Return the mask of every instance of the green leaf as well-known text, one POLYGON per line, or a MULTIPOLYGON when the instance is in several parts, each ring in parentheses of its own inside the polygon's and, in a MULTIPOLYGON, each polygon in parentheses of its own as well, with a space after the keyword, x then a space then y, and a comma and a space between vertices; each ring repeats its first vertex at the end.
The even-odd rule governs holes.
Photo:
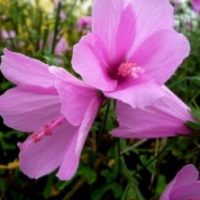
POLYGON ((89 168, 84 167, 80 167, 77 172, 77 175, 85 176, 86 177, 89 184, 91 184, 95 182, 97 178, 96 173, 95 171, 89 168))
POLYGON ((144 198, 141 194, 138 188, 133 184, 128 184, 122 197, 121 200, 144 200, 144 198))
POLYGON ((107 191, 112 190, 115 198, 119 198, 122 194, 122 190, 121 186, 116 183, 109 183, 105 184, 101 187, 95 191, 94 192, 92 195, 92 200, 98 200, 102 199, 103 196, 107 191))
POLYGON ((187 127, 194 131, 199 131, 200 129, 200 123, 197 122, 187 121, 185 124, 187 127))
POLYGON ((105 177, 107 182, 109 182, 115 179, 115 177, 112 171, 111 171, 107 169, 106 169, 102 171, 101 174, 101 175, 105 177))
POLYGON ((149 170, 150 173, 154 174, 155 172, 154 164, 156 161, 153 162, 147 166, 145 165, 152 159, 153 159, 152 155, 148 160, 146 155, 140 155, 139 157, 143 165, 146 166, 146 169, 149 170))
POLYGON ((161 194, 163 192, 166 185, 166 180, 165 176, 161 175, 160 175, 158 179, 156 190, 156 194, 161 194))
POLYGON ((56 185, 59 191, 60 190, 61 191, 65 189, 65 187, 66 187, 75 179, 73 179, 69 181, 64 181, 58 180, 57 184, 56 185))
POLYGON ((193 78, 192 76, 192 80, 197 84, 200 85, 200 77, 199 76, 195 76, 193 78))
POLYGON ((194 109, 196 108, 191 108, 191 113, 194 118, 199 121, 200 121, 200 110, 194 109))
POLYGON ((47 181, 47 182, 43 191, 43 195, 45 198, 46 199, 50 197, 51 196, 51 192, 53 187, 53 183, 55 175, 54 173, 53 173, 49 175, 47 181))

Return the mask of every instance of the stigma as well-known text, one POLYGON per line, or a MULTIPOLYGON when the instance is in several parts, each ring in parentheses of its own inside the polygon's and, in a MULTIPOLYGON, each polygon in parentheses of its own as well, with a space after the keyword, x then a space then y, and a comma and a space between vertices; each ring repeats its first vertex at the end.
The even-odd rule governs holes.
POLYGON ((136 79, 140 76, 138 75, 145 73, 145 70, 141 67, 136 64, 137 63, 132 63, 126 62, 124 63, 123 63, 119 66, 118 71, 118 75, 122 76, 123 77, 131 76, 136 79))

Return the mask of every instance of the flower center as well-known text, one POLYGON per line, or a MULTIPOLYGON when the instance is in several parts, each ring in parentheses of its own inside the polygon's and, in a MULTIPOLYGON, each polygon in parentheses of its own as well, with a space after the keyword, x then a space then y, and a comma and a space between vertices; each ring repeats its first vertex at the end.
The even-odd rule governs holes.
POLYGON ((63 116, 59 118, 51 121, 49 124, 45 124, 42 130, 37 131, 32 134, 27 141, 23 142, 25 143, 18 142, 17 145, 20 149, 21 150, 23 150, 28 147, 35 143, 36 143, 40 142, 43 137, 47 136, 51 136, 53 133, 52 129, 53 129, 61 125, 65 118, 63 116))
POLYGON ((124 62, 126 63, 123 63, 119 66, 118 71, 118 75, 120 75, 124 77, 131 76, 136 79, 140 76, 139 75, 144 73, 146 71, 141 67, 136 65, 138 64, 134 63, 124 62))

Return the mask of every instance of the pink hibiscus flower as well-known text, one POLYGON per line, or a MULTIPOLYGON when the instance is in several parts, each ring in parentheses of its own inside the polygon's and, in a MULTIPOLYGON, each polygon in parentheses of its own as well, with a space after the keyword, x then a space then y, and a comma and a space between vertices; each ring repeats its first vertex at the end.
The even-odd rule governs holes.
POLYGON ((187 121, 195 121, 193 117, 191 116, 190 112, 190 108, 183 103, 177 96, 170 91, 167 87, 163 86, 162 88, 166 96, 160 98, 151 105, 144 108, 136 108, 134 109, 129 105, 119 101, 117 102, 116 109, 117 118, 119 125, 119 127, 111 131, 111 134, 116 137, 129 138, 156 138, 163 137, 176 136, 178 133, 183 134, 188 134, 192 132, 183 124, 187 121))
POLYGON ((142 107, 149 105, 157 99, 164 95, 163 90, 159 87, 168 80, 189 52, 189 44, 186 38, 182 35, 178 33, 172 28, 174 24, 173 15, 173 9, 167 0, 102 0, 95 0, 92 9, 92 32, 83 37, 78 44, 75 44, 72 61, 72 65, 76 72, 80 74, 86 83, 102 91, 105 96, 119 100, 129 104, 133 107, 142 107))
POLYGON ((20 167, 23 172, 31 178, 37 178, 49 173, 58 168, 59 168, 57 175, 61 180, 69 180, 75 173, 77 169, 82 148, 100 105, 101 101, 95 90, 87 86, 67 72, 60 68, 52 67, 53 72, 62 73, 63 81, 66 87, 72 87, 77 89, 76 97, 81 99, 81 104, 73 101, 74 94, 67 95, 67 100, 73 102, 74 108, 74 111, 71 107, 71 115, 66 118, 62 112, 63 107, 55 87, 55 75, 51 73, 51 67, 37 60, 29 58, 18 53, 13 53, 5 49, 2 58, 1 71, 6 78, 18 86, 9 90, 0 96, 0 114, 3 118, 5 124, 20 131, 29 132, 33 132, 24 143, 18 143, 20 150, 19 158, 20 160, 20 167), (73 116, 77 120, 73 122, 73 116), (75 112, 78 108, 80 112, 75 112), (76 123, 76 126, 71 125, 76 123))
POLYGON ((189 164, 185 166, 177 173, 177 174, 174 179, 170 182, 164 191, 159 200, 199 200, 200 198, 200 188, 199 173, 193 164, 189 164))
MULTIPOLYGON (((76 46, 74 50, 73 63, 75 70, 80 73, 85 83, 75 78, 63 69, 54 67, 50 67, 38 61, 16 53, 11 53, 6 49, 2 58, 1 69, 5 77, 18 86, 9 90, 0 97, 0 115, 3 116, 5 124, 20 131, 34 132, 23 144, 19 142, 20 152, 20 167, 24 173, 33 178, 37 178, 54 170, 59 167, 59 170, 57 175, 60 179, 67 180, 73 176, 77 168, 80 153, 87 135, 101 103, 102 99, 98 94, 97 89, 102 90, 105 96, 119 100, 117 104, 119 108, 116 115, 121 116, 120 109, 124 106, 131 106, 131 111, 136 112, 133 108, 137 107, 141 108, 156 102, 165 97, 171 100, 161 86, 172 74, 177 67, 188 54, 189 50, 189 44, 185 37, 179 34, 172 28, 173 24, 173 10, 167 0, 133 0, 95 0, 93 7, 92 25, 93 32, 84 37, 76 46)), ((183 106, 176 103, 182 109, 186 112, 183 106)), ((162 106, 166 100, 160 100, 162 106)), ((179 120, 177 125, 182 128, 179 120)), ((167 113, 168 106, 163 112, 167 113)), ((182 119, 181 124, 185 123, 182 119)), ((170 110, 170 116, 173 116, 170 110)), ((160 116, 161 110, 158 113, 160 116)))

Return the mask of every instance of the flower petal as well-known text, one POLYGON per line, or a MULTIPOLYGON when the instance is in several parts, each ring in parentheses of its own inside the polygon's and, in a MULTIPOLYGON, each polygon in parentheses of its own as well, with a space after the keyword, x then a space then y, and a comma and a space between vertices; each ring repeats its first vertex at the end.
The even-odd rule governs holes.
POLYGON ((126 54, 130 49, 133 43, 133 40, 135 36, 135 21, 136 23, 135 15, 133 11, 133 6, 130 0, 121 1, 121 0, 110 1, 106 0, 102 0, 100 1, 96 0, 94 2, 92 16, 92 29, 93 33, 99 36, 105 47, 109 56, 109 64, 114 65, 119 62, 116 60, 121 60, 125 58, 126 54))
POLYGON ((62 39, 61 37, 57 44, 55 48, 54 53, 58 55, 63 55, 63 53, 69 49, 69 47, 68 43, 65 39, 65 38, 62 37, 62 39))
POLYGON ((116 85, 117 85, 117 81, 110 78, 109 75, 109 70, 107 54, 105 51, 105 48, 102 43, 100 39, 96 35, 92 34, 88 34, 88 35, 82 38, 79 43, 74 46, 73 54, 72 63, 74 70, 82 76, 84 82, 85 82, 91 86, 99 89, 108 91, 111 90, 115 89, 116 85))
POLYGON ((72 177, 75 173, 78 167, 79 162, 79 158, 84 144, 89 131, 95 118, 101 102, 98 97, 92 101, 86 112, 82 123, 77 133, 77 140, 74 139, 71 144, 70 147, 67 151, 57 174, 58 177, 62 180, 68 180, 72 178, 72 177))
POLYGON ((176 175, 174 179, 174 183, 173 190, 174 190, 178 188, 184 186, 182 185, 187 185, 193 183, 193 182, 198 180, 199 176, 199 172, 198 171, 195 167, 195 166, 191 164, 187 164, 189 165, 184 166, 176 175))
POLYGON ((192 6, 194 11, 199 12, 200 10, 200 4, 199 0, 191 0, 192 6))
POLYGON ((199 200, 200 198, 200 181, 197 181, 189 185, 182 186, 182 187, 177 189, 177 190, 172 191, 172 193, 170 195, 169 199, 178 200, 199 200))
POLYGON ((172 199, 181 200, 189 200, 189 198, 184 198, 188 195, 186 194, 190 194, 190 197, 197 197, 192 195, 195 194, 200 194, 199 192, 200 182, 197 181, 199 172, 197 170, 194 165, 190 164, 189 164, 185 166, 179 171, 175 177, 167 186, 159 199, 160 200, 172 199), (194 189, 194 192, 189 192, 192 190, 187 190, 192 186, 194 186, 194 188, 197 186, 198 184, 198 190, 194 189), (182 198, 180 198, 180 194, 181 195, 183 194, 182 198), (173 195, 173 199, 172 197, 173 195))
POLYGON ((151 105, 141 109, 137 108, 133 109, 128 105, 122 102, 118 101, 116 111, 119 124, 119 128, 113 130, 111 133, 113 136, 127 138, 156 138, 161 137, 174 136, 179 133, 186 134, 190 133, 190 131, 184 124, 187 120, 191 121, 194 120, 189 112, 189 108, 177 97, 169 90, 165 87, 163 87, 164 93, 165 91, 165 96, 160 98, 151 105))
POLYGON ((30 58, 19 53, 14 53, 6 49, 4 49, 4 56, 2 56, 2 62, 0 68, 4 76, 9 80, 14 83, 18 85, 33 85, 40 86, 44 88, 50 87, 54 87, 54 77, 48 70, 49 66, 43 63, 42 62, 32 58, 30 58))
POLYGON ((142 108, 151 104, 159 98, 165 95, 162 89, 157 84, 153 83, 142 83, 144 84, 140 84, 132 86, 127 88, 119 89, 113 92, 104 92, 105 96, 112 98, 116 98, 115 99, 123 102, 130 105, 134 108, 139 107, 137 108, 142 108))
POLYGON ((44 126, 45 124, 59 115, 60 115, 60 111, 61 105, 60 100, 57 94, 54 90, 31 86, 19 86, 9 90, 4 94, 0 96, 0 114, 4 119, 4 123, 10 127, 21 131, 30 132, 34 131, 44 126))
MULTIPOLYGON (((76 138, 77 137, 76 133, 78 129, 78 128, 71 125, 65 120, 62 124, 53 130, 53 134, 52 135, 43 137, 39 142, 32 143, 32 145, 28 145, 26 148, 26 141, 31 140, 32 134, 24 143, 25 148, 22 148, 19 155, 20 163, 20 167, 21 171, 31 178, 38 178, 45 175, 50 173, 60 166, 60 165, 63 161, 64 158, 67 151, 70 151, 70 146, 76 138)), ((69 161, 73 162, 72 160, 69 161)))
POLYGON ((157 0, 150 0, 152 1, 146 0, 134 0, 133 2, 132 0, 136 20, 136 24, 135 37, 134 43, 132 51, 135 51, 143 42, 150 35, 160 29, 166 27, 173 27, 174 23, 173 14, 173 8, 170 4, 168 0, 161 0, 163 1, 157 0))
POLYGON ((129 61, 136 63, 143 68, 145 72, 142 77, 147 81, 154 79, 158 83, 161 85, 169 79, 170 77, 181 63, 184 58, 188 56, 190 48, 189 44, 186 38, 172 29, 170 28, 166 28, 158 31, 147 38, 131 57, 129 61))
POLYGON ((99 96, 96 89, 94 89, 86 85, 85 83, 74 77, 72 75, 62 68, 54 67, 50 67, 50 71, 55 74, 56 78, 56 87, 61 100, 62 104, 61 112, 72 125, 76 126, 81 124, 86 111, 88 108, 93 99, 99 96))

